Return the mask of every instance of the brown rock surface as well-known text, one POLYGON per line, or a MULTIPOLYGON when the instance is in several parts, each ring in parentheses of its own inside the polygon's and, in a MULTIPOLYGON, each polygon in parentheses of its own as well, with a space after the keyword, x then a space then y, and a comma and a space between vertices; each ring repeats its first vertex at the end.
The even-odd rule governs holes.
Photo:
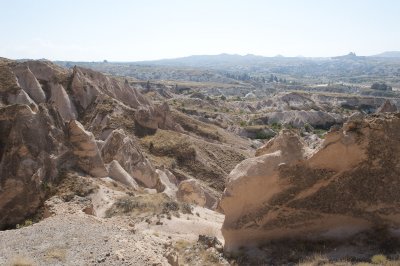
POLYGON ((305 144, 303 142, 296 133, 294 133, 289 130, 284 130, 276 137, 270 140, 263 146, 256 150, 255 156, 259 156, 275 152, 279 150, 288 153, 288 156, 292 156, 295 158, 302 158, 304 152, 304 148, 305 144))
POLYGON ((135 112, 140 108, 150 110, 146 119, 152 129, 156 131, 159 126, 166 126, 172 123, 168 116, 169 110, 168 105, 155 106, 126 81, 124 82, 91 70, 75 67, 73 71, 62 68, 48 61, 16 61, 0 59, 0 130, 1 134, 0 145, 0 227, 12 226, 34 213, 46 197, 48 186, 53 183, 57 183, 60 178, 59 172, 66 173, 77 168, 95 177, 104 177, 108 175, 99 147, 103 150, 103 155, 107 164, 111 163, 111 173, 113 178, 126 181, 132 187, 137 188, 135 180, 126 180, 130 176, 136 179, 141 185, 161 191, 165 188, 151 163, 146 159, 134 141, 135 112), (95 136, 104 141, 117 127, 130 131, 127 136, 123 130, 119 139, 114 133, 108 142, 96 142, 95 136), (84 130, 88 124, 90 130, 84 130), (66 127, 64 122, 69 122, 66 127))
POLYGON ((105 163, 109 163, 113 160, 118 161, 125 170, 135 179, 148 188, 155 188, 161 192, 163 186, 160 183, 159 177, 151 163, 144 157, 140 150, 131 137, 127 136, 122 129, 118 129, 111 132, 111 133, 106 140, 101 151, 105 163))
POLYGON ((135 109, 141 106, 151 106, 150 102, 134 88, 130 86, 127 82, 121 82, 113 78, 108 77, 98 72, 89 69, 78 67, 74 67, 73 72, 73 76, 71 88, 75 98, 81 106, 82 108, 86 109, 90 103, 94 100, 97 95, 102 94, 106 94, 111 97, 118 100, 135 109))
POLYGON ((9 94, 8 99, 8 103, 13 104, 24 104, 30 106, 33 111, 35 111, 39 108, 38 107, 36 104, 29 96, 24 90, 21 89, 17 91, 16 94, 9 94))
POLYGON ((50 83, 51 96, 50 101, 51 102, 57 107, 60 114, 64 121, 69 122, 70 120, 77 119, 78 115, 74 105, 69 96, 62 85, 58 84, 50 83))
POLYGON ((276 239, 280 240, 288 238, 323 239, 344 239, 362 231, 384 226, 392 232, 399 229, 400 225, 399 211, 400 201, 397 193, 399 186, 400 161, 397 155, 400 151, 400 138, 398 134, 400 127, 400 115, 391 115, 371 116, 362 121, 352 121, 344 125, 343 129, 328 134, 322 147, 308 159, 293 154, 301 155, 297 147, 294 151, 287 150, 287 145, 282 145, 282 149, 266 149, 261 156, 243 161, 230 173, 225 191, 220 204, 226 216, 222 230, 226 242, 225 251, 230 252, 242 246, 253 246, 276 239))
POLYGON ((42 103, 46 101, 46 96, 41 86, 36 78, 29 68, 25 65, 19 65, 12 70, 15 74, 18 80, 18 82, 22 89, 37 103, 42 103))
POLYGON ((85 130, 83 126, 79 122, 75 120, 71 120, 68 125, 69 140, 73 146, 73 153, 76 157, 77 165, 85 172, 90 174, 95 177, 104 177, 108 174, 106 169, 104 165, 94 137, 92 133, 85 130))
POLYGON ((23 221, 26 217, 35 213, 45 197, 49 184, 58 182, 59 176, 59 170, 62 166, 60 164, 66 166, 64 155, 67 151, 65 144, 66 140, 63 129, 64 127, 61 118, 54 109, 47 109, 41 105, 37 113, 33 113, 27 105, 14 105, 0 108, 0 220, 0 229, 14 224, 23 221))
POLYGON ((138 189, 138 185, 134 179, 128 174, 116 160, 114 160, 109 164, 108 168, 109 176, 113 179, 120 182, 125 185, 133 189, 138 189))
POLYGON ((177 193, 176 193, 178 200, 203 207, 211 209, 216 209, 218 204, 218 200, 208 189, 203 186, 197 181, 193 179, 188 180, 184 180, 179 184, 177 193))

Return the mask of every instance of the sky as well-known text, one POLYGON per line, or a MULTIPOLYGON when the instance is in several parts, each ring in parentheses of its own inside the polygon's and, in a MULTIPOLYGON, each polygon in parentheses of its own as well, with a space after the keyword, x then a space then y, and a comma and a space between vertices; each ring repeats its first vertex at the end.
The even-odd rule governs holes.
POLYGON ((181 57, 192 55, 229 53, 236 54, 253 54, 267 56, 275 55, 317 57, 342 55, 354 51, 358 55, 371 55, 387 51, 400 50, 400 1, 396 0, 210 0, 25 0, 0 0, 0 57, 15 59, 20 58, 80 61, 134 61, 181 57))

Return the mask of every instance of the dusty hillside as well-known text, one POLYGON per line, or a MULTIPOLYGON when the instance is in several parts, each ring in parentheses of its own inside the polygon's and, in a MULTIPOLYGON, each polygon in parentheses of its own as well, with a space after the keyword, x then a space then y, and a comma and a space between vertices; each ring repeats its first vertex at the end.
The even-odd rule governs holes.
MULTIPOLYGON (((221 206, 225 214, 225 220, 222 230, 225 240, 225 252, 235 251, 242 246, 253 247, 276 241, 295 239, 311 241, 344 241, 363 233, 378 230, 387 230, 380 237, 391 239, 396 236, 400 225, 398 214, 399 200, 397 196, 400 166, 397 155, 400 148, 399 144, 400 116, 395 114, 369 116, 366 120, 354 120, 346 123, 342 129, 329 132, 321 148, 316 150, 309 150, 294 132, 284 132, 261 149, 257 157, 245 160, 237 166, 230 174, 225 192, 221 201, 221 206), (251 195, 245 191, 252 191, 251 195)), ((391 253, 398 248, 395 240, 386 240, 390 243, 391 253)), ((381 242, 371 243, 370 248, 375 248, 381 242)))

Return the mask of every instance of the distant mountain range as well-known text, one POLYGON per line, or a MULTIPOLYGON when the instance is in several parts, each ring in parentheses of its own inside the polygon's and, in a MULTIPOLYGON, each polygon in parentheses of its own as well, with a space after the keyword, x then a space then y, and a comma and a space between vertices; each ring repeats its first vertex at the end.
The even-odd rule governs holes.
POLYGON ((373 57, 377 57, 394 58, 400 58, 400 51, 387 51, 373 56, 373 57))
POLYGON ((267 57, 250 54, 244 55, 232 54, 222 53, 224 54, 212 55, 194 55, 185 57, 169 59, 165 59, 150 61, 143 61, 140 63, 145 63, 160 64, 167 65, 171 64, 173 65, 177 64, 188 65, 194 65, 198 64, 203 65, 205 64, 218 62, 219 63, 245 63, 257 61, 263 61, 267 57))
POLYGON ((273 57, 269 57, 251 54, 243 55, 222 53, 217 55, 194 55, 185 57, 169 59, 164 59, 151 61, 147 61, 135 62, 140 64, 163 65, 167 65, 194 66, 215 66, 215 64, 225 65, 226 64, 237 64, 244 65, 262 63, 268 61, 279 61, 283 60, 286 61, 311 60, 338 59, 352 59, 356 60, 370 58, 374 57, 385 58, 400 58, 400 51, 387 51, 376 55, 368 56, 359 56, 352 52, 346 55, 331 57, 305 57, 301 56, 293 57, 286 57, 282 55, 278 55, 273 57))

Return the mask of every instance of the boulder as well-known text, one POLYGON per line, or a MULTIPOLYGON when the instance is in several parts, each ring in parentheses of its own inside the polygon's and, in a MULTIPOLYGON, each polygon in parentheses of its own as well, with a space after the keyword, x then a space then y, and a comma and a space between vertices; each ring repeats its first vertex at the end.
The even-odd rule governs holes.
POLYGON ((176 183, 176 177, 169 171, 165 169, 166 170, 161 170, 157 169, 156 172, 159 176, 160 182, 164 185, 165 189, 164 188, 163 193, 167 195, 171 198, 175 198, 176 197, 177 189, 178 191, 175 181, 176 183))
POLYGON ((104 145, 101 151, 104 162, 109 163, 114 160, 118 161, 125 170, 138 182, 148 188, 154 188, 161 192, 164 187, 160 182, 159 177, 151 163, 145 158, 131 137, 127 136, 122 129, 118 129, 111 132, 111 133, 105 141, 104 145))
POLYGON ((156 170, 153 166, 148 159, 145 158, 145 159, 137 164, 133 170, 132 168, 132 175, 135 179, 136 180, 145 187, 147 188, 151 188, 155 189, 159 192, 163 191, 165 188, 163 184, 161 183, 158 175, 155 170, 156 170))
POLYGON ((135 114, 135 121, 142 127, 151 129, 156 130, 157 128, 168 129, 175 129, 176 125, 170 116, 170 110, 168 105, 165 101, 162 105, 146 106, 140 106, 135 114))
POLYGON ((69 140, 73 147, 72 150, 73 154, 75 157, 77 166, 82 170, 91 175, 95 177, 106 177, 108 173, 105 167, 102 159, 94 137, 92 133, 85 130, 81 123, 75 120, 71 120, 68 125, 69 140))
POLYGON ((136 190, 138 189, 138 185, 134 179, 126 172, 116 160, 113 160, 108 166, 109 177, 127 186, 136 190))
POLYGON ((392 155, 400 153, 400 137, 398 133, 400 129, 400 114, 367 117, 365 120, 348 122, 341 130, 329 132, 321 148, 310 157, 304 156, 300 150, 288 152, 285 143, 274 142, 260 156, 243 161, 230 173, 220 205, 226 215, 222 230, 225 240, 225 251, 229 253, 243 246, 256 246, 272 240, 297 239, 344 239, 366 230, 385 227, 392 233, 400 229, 399 206, 400 200, 397 193, 400 188, 400 158, 392 155))
POLYGON ((211 209, 216 209, 218 205, 218 200, 216 196, 203 186, 195 179, 188 179, 190 180, 185 180, 180 183, 178 187, 177 195, 177 199, 183 202, 193 204, 211 209))

